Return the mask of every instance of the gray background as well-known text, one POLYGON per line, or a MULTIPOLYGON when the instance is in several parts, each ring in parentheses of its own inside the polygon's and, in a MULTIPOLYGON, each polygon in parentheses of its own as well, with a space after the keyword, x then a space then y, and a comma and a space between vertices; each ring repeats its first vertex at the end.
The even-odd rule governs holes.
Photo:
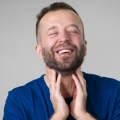
MULTIPOLYGON (((0 97, 0 119, 2 119, 3 113, 3 107, 5 103, 5 100, 9 91, 14 88, 18 86, 23 85, 33 79, 38 78, 41 74, 45 73, 44 62, 38 58, 34 49, 36 42, 35 31, 36 15, 42 8, 50 3, 56 0, 48 0, 50 1, 44 0, 0 0, 0 97)), ((120 48, 120 0, 89 0, 91 1, 86 0, 63 0, 73 6, 77 10, 81 17, 83 21, 85 28, 85 35, 88 42, 88 54, 85 59, 85 61, 81 69, 86 72, 98 74, 102 76, 106 76, 114 78, 120 80, 120 76, 119 72, 120 68, 120 52, 119 54, 120 48)))

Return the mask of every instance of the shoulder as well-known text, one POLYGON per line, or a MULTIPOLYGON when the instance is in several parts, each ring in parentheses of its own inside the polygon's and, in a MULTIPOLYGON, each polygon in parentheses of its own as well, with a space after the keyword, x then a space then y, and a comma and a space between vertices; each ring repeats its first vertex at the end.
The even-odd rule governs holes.
POLYGON ((29 94, 33 95, 31 94, 35 92, 35 94, 38 90, 39 87, 40 89, 43 85, 44 84, 44 80, 43 76, 45 75, 40 76, 42 77, 33 80, 29 82, 24 85, 17 87, 9 91, 9 97, 17 97, 17 95, 20 99, 20 97, 24 97, 25 96, 26 97, 31 95, 29 94))
POLYGON ((107 77, 101 76, 95 74, 91 74, 83 72, 84 76, 84 77, 86 80, 87 86, 89 90, 92 89, 96 91, 98 90, 102 92, 106 92, 104 91, 111 93, 116 90, 120 88, 120 81, 116 80, 117 79, 107 77))
POLYGON ((101 76, 94 74, 87 73, 83 72, 84 76, 84 77, 88 83, 89 82, 92 83, 92 82, 98 84, 103 84, 112 85, 120 83, 120 81, 116 80, 116 79, 103 76, 101 76))
POLYGON ((24 114, 27 118, 27 116, 28 115, 33 117, 33 119, 36 119, 37 115, 36 117, 33 113, 35 113, 33 112, 38 113, 35 111, 42 110, 41 108, 43 108, 46 101, 45 101, 47 97, 45 96, 49 96, 48 89, 44 81, 44 76, 43 74, 40 78, 33 80, 26 84, 22 86, 17 87, 13 89, 10 91, 9 92, 5 103, 4 112, 4 116, 6 117, 10 117, 10 119, 14 118, 15 120, 19 118, 24 119, 24 114), (28 114, 26 115, 26 113, 28 114))
POLYGON ((9 107, 10 105, 13 109, 16 105, 16 107, 24 106, 23 105, 27 106, 28 104, 28 106, 34 102, 32 101, 37 101, 38 99, 42 99, 42 95, 44 91, 45 93, 43 94, 47 93, 45 89, 47 89, 43 86, 45 86, 43 75, 41 77, 31 81, 30 82, 25 84, 25 85, 17 87, 8 92, 8 95, 6 101, 5 109, 11 108, 9 107))

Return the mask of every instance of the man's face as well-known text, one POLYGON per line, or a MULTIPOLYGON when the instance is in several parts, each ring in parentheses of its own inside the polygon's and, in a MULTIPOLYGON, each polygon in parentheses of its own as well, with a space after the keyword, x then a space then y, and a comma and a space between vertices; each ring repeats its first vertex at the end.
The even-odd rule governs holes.
POLYGON ((49 12, 41 19, 40 23, 39 27, 40 26, 38 37, 39 37, 41 41, 41 45, 42 55, 45 62, 48 67, 54 69, 62 74, 69 74, 73 72, 79 67, 80 67, 83 61, 85 53, 85 42, 83 39, 83 31, 82 24, 80 19, 75 13, 70 10, 59 10, 57 11, 49 12))

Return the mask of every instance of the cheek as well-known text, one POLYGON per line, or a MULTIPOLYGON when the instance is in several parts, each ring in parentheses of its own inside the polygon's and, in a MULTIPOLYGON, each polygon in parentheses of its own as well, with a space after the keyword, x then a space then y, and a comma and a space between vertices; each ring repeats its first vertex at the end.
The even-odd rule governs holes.
POLYGON ((73 41, 72 41, 77 47, 79 50, 82 43, 83 45, 83 40, 79 37, 72 40, 75 40, 73 41))
POLYGON ((44 43, 44 47, 50 50, 56 45, 56 41, 53 37, 52 39, 46 39, 44 43))

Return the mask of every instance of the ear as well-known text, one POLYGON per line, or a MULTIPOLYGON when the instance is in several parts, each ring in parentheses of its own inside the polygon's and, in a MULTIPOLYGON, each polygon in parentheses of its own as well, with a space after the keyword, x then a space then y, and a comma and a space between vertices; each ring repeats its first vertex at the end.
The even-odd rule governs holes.
POLYGON ((42 50, 42 48, 40 44, 39 44, 35 46, 35 49, 39 58, 43 59, 42 50))
POLYGON ((87 42, 88 41, 84 40, 84 56, 88 55, 87 54, 87 42))

